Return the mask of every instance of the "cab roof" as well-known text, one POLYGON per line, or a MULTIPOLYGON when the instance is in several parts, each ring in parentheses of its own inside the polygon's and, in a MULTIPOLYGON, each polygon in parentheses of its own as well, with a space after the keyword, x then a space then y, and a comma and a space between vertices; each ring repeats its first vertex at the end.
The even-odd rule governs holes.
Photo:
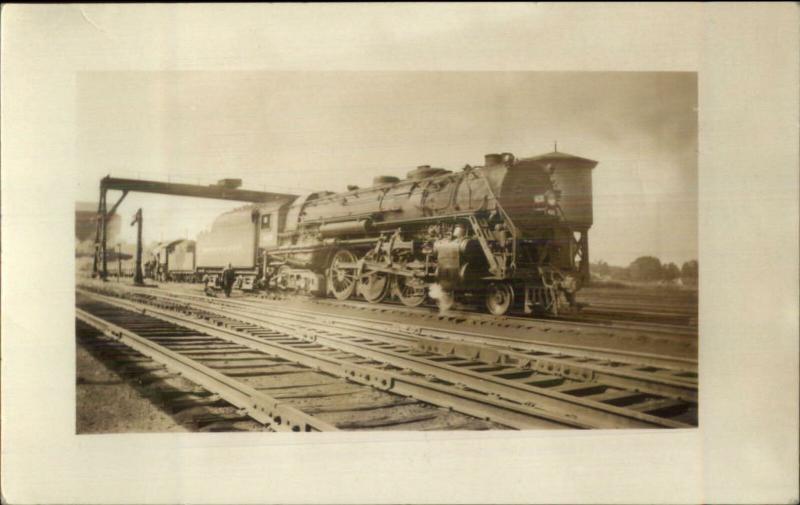
POLYGON ((590 159, 577 156, 562 152, 554 151, 552 152, 520 160, 521 161, 550 162, 565 162, 569 161, 587 165, 596 166, 598 162, 590 159))

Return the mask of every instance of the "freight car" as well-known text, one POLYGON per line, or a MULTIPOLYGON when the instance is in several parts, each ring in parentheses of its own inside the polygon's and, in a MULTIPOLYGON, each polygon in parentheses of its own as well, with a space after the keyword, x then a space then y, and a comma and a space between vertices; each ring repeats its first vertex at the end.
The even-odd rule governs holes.
POLYGON ((196 269, 195 256, 196 244, 193 240, 179 239, 173 241, 159 244, 150 251, 149 258, 145 264, 145 275, 159 281, 191 282, 196 280, 196 269))
POLYGON ((251 205, 223 214, 197 241, 197 271, 217 287, 222 269, 230 264, 236 273, 236 288, 290 290, 345 300, 356 295, 376 304, 391 296, 407 306, 418 306, 430 297, 481 300, 491 314, 503 315, 515 307, 527 313, 557 314, 575 304, 575 294, 588 276, 588 231, 592 224, 592 171, 598 162, 557 151, 540 156, 518 159, 509 153, 486 155, 484 166, 466 166, 458 172, 423 165, 409 172, 404 180, 390 176, 377 177, 370 188, 349 187, 346 193, 318 192, 298 197, 289 197, 269 205, 251 205))

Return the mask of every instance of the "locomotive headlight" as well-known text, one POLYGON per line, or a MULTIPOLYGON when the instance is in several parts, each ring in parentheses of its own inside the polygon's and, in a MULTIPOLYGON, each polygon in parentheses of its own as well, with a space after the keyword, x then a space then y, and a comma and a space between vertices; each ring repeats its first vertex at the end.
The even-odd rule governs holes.
POLYGON ((551 207, 555 207, 557 205, 558 201, 557 196, 554 192, 550 191, 548 191, 545 195, 547 205, 551 207))

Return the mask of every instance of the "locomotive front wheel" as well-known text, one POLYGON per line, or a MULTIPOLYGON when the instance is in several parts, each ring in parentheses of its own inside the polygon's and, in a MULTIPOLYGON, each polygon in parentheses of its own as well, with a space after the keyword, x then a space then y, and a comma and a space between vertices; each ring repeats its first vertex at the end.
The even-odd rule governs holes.
POLYGON ((427 295, 425 286, 423 281, 405 276, 396 275, 392 284, 392 293, 400 300, 403 305, 410 307, 416 307, 422 304, 425 300, 427 295))
POLYGON ((486 294, 486 306, 489 313, 499 316, 506 315, 514 303, 514 291, 512 286, 507 283, 493 283, 488 286, 486 294))
POLYGON ((348 250, 342 249, 337 252, 332 259, 328 274, 328 284, 335 298, 339 300, 344 300, 348 298, 352 295, 357 283, 356 278, 356 257, 348 250))
POLYGON ((390 278, 387 274, 378 272, 362 278, 359 287, 360 294, 370 303, 379 303, 385 298, 389 291, 390 283, 390 278))

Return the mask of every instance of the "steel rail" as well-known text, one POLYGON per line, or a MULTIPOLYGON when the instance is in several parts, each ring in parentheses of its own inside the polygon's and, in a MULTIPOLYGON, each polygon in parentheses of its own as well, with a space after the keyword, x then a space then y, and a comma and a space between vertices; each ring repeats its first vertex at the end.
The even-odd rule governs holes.
MULTIPOLYGON (((393 343, 414 346, 420 350, 435 353, 485 361, 492 363, 513 364, 520 367, 527 367, 538 372, 555 374, 570 380, 593 381, 614 387, 625 388, 697 403, 697 380, 692 378, 670 375, 658 375, 624 367, 595 364, 581 362, 577 357, 561 354, 554 354, 550 356, 534 355, 493 345, 489 348, 463 341, 455 342, 439 338, 422 337, 420 333, 412 331, 413 337, 406 332, 400 332, 387 328, 376 328, 352 323, 344 318, 338 317, 327 319, 323 316, 318 322, 335 328, 339 330, 346 329, 361 331, 393 343)), ((240 307, 257 311, 274 319, 277 312, 293 314, 293 309, 268 309, 243 303, 240 307)), ((215 309, 217 308, 207 300, 195 302, 195 305, 215 309)), ((236 317, 248 317, 245 313, 227 312, 236 317)), ((168 296, 164 298, 184 303, 180 298, 168 296)), ((295 319, 291 322, 307 323, 309 319, 295 319)), ((222 304, 233 303, 226 300, 219 300, 222 304)), ((642 368, 640 363, 634 363, 633 367, 642 368)))
MULTIPOLYGON (((418 328, 413 327, 396 329, 384 322, 377 328, 368 325, 353 323, 351 319, 327 315, 318 320, 317 314, 296 309, 272 308, 268 311, 272 317, 277 312, 297 315, 296 312, 317 319, 321 324, 352 329, 375 335, 379 338, 406 339, 403 343, 415 345, 421 350, 442 354, 485 360, 492 363, 516 364, 539 372, 555 374, 570 380, 595 381, 613 387, 632 389, 653 394, 697 403, 697 386, 696 371, 686 366, 671 367, 666 365, 660 356, 656 358, 656 363, 649 359, 644 365, 658 365, 663 369, 640 371, 644 367, 642 361, 623 359, 606 355, 593 356, 593 359, 601 359, 609 363, 591 364, 581 360, 587 356, 583 353, 564 354, 562 350, 535 346, 524 349, 503 347, 497 342, 480 341, 472 342, 468 339, 460 338, 443 339, 440 334, 449 330, 433 331, 434 336, 427 336, 418 328), (525 353, 533 348, 533 354, 525 353), (538 353, 550 354, 544 357, 538 353), (480 346, 490 346, 490 350, 480 346)), ((268 310, 261 303, 227 300, 210 300, 205 297, 197 297, 201 303, 217 303, 233 305, 263 313, 268 310)), ((179 296, 160 294, 156 296, 182 303, 187 303, 179 296)))
POLYGON ((76 318, 93 327, 111 339, 118 341, 170 369, 243 410, 252 418, 278 431, 333 431, 338 430, 334 425, 308 415, 299 410, 253 388, 141 336, 92 314, 80 308, 76 308, 76 318))
POLYGON ((497 347, 510 345, 520 349, 553 353, 568 353, 574 357, 601 359, 634 365, 653 366, 687 372, 696 372, 698 362, 694 359, 677 357, 670 357, 654 354, 570 344, 557 343, 510 337, 503 337, 482 333, 417 325, 400 325, 390 322, 358 316, 340 316, 321 313, 305 309, 278 307, 274 302, 259 300, 210 299, 206 296, 171 291, 170 294, 147 292, 148 295, 168 298, 185 303, 187 298, 214 303, 228 304, 260 310, 268 310, 275 312, 293 313, 307 317, 325 318, 325 322, 339 321, 356 329, 369 329, 381 331, 390 326, 393 332, 418 337, 439 338, 446 334, 448 339, 497 347))
POLYGON ((440 339, 420 338, 417 343, 418 349, 430 352, 505 364, 513 364, 519 367, 526 367, 538 372, 549 373, 568 379, 599 383, 613 387, 639 391, 697 403, 697 380, 686 380, 670 375, 657 375, 623 367, 615 367, 599 364, 586 363, 567 355, 549 356, 533 355, 513 350, 488 348, 468 343, 451 342, 440 339))
MULTIPOLYGON (((591 427, 618 428, 624 427, 633 428, 660 427, 683 428, 691 425, 599 402, 587 400, 579 397, 470 370, 463 369, 444 363, 434 362, 386 349, 371 347, 358 342, 359 335, 331 335, 327 327, 315 328, 306 324, 304 328, 253 318, 237 317, 243 322, 263 327, 266 323, 273 328, 277 327, 289 332, 302 335, 308 340, 386 364, 423 374, 433 379, 443 380, 453 384, 519 405, 533 404, 545 410, 549 415, 561 420, 574 419, 580 423, 591 427)), ((145 310, 151 315, 189 327, 197 324, 198 331, 208 332, 218 327, 205 323, 187 322, 187 318, 171 314, 166 310, 149 307, 145 310)), ((299 352, 289 346, 252 338, 247 332, 228 328, 225 332, 273 347, 277 346, 294 353, 299 352)), ((142 305, 94 294, 109 303, 130 307, 142 305)), ((377 372, 373 367, 364 372, 367 378, 377 372)), ((350 376, 359 376, 351 371, 350 376)), ((401 378, 402 374, 394 374, 401 378)))
MULTIPOLYGON (((523 325, 527 328, 532 329, 559 327, 569 330, 603 330, 640 335, 650 333, 649 338, 656 339, 667 339, 682 343, 697 338, 697 326, 669 325, 642 322, 613 320, 600 318, 595 320, 580 317, 536 318, 516 316, 493 316, 479 312, 463 309, 450 309, 445 313, 435 313, 433 307, 409 307, 390 301, 385 301, 379 304, 375 304, 356 299, 342 300, 322 299, 314 299, 314 303, 332 306, 342 306, 360 309, 370 308, 380 310, 410 313, 418 313, 424 316, 437 316, 455 318, 465 318, 501 325, 508 323, 523 325)), ((190 296, 200 296, 174 290, 167 288, 172 293, 190 296)))
MULTIPOLYGON (((432 363, 426 358, 411 357, 402 353, 356 341, 348 341, 334 335, 326 334, 332 328, 341 332, 341 327, 321 324, 315 328, 313 323, 292 321, 303 326, 299 327, 277 321, 275 316, 252 317, 241 313, 216 308, 217 312, 245 323, 260 326, 266 325, 281 327, 290 332, 297 331, 305 332, 311 340, 396 366, 410 369, 445 380, 462 384, 470 388, 481 390, 520 402, 531 401, 527 398, 529 394, 543 395, 548 398, 538 398, 537 402, 553 405, 549 398, 572 403, 569 407, 598 422, 608 419, 604 414, 628 417, 644 422, 673 428, 690 426, 685 424, 578 397, 539 387, 520 383, 492 375, 459 368, 448 364, 432 363), (594 413, 585 409, 594 409, 594 413)), ((691 386, 681 387, 661 383, 660 388, 646 388, 668 391, 671 397, 696 402, 696 393, 691 386)), ((592 378, 581 377, 587 375, 587 370, 564 362, 562 370, 567 369, 572 379, 588 382, 592 378)), ((556 363, 544 363, 545 373, 554 373, 556 363)), ((365 335, 351 333, 342 337, 354 339, 364 338, 365 335)), ((612 382, 619 378, 608 375, 612 382)), ((480 359, 474 355, 469 359, 480 359)), ((624 386, 631 389, 631 384, 624 386)))
POLYGON ((445 384, 426 378, 419 378, 407 375, 402 371, 396 372, 369 367, 313 353, 307 350, 259 338, 245 332, 200 321, 141 304, 78 289, 80 293, 88 298, 121 308, 141 313, 263 352, 354 382, 447 408, 475 417, 493 421, 511 428, 522 429, 562 428, 566 427, 586 429, 594 427, 571 416, 547 411, 535 405, 518 403, 495 396, 460 388, 452 384, 445 384))
MULTIPOLYGON (((451 308, 446 313, 437 315, 448 317, 459 317, 483 320, 493 324, 502 324, 507 323, 525 325, 529 328, 534 329, 545 326, 556 326, 568 329, 607 330, 636 334, 651 333, 653 338, 663 338, 683 342, 697 337, 697 325, 680 325, 608 319, 598 315, 586 317, 576 316, 567 316, 536 318, 509 315, 503 316, 493 316, 472 310, 451 308)), ((345 300, 319 299, 314 302, 334 306, 339 305, 352 307, 361 309, 367 307, 421 314, 427 316, 436 316, 433 307, 409 307, 390 301, 385 301, 378 305, 356 299, 345 300)))
MULTIPOLYGON (((579 315, 574 317, 567 316, 536 318, 509 315, 501 316, 492 316, 476 311, 450 308, 444 315, 454 317, 466 317, 483 319, 492 323, 512 322, 527 325, 531 327, 549 325, 570 328, 604 329, 625 332, 648 332, 661 335, 665 338, 682 339, 697 337, 697 328, 693 326, 664 324, 599 318, 594 320, 587 318, 583 318, 579 315)), ((407 307, 397 303, 385 302, 379 306, 384 308, 428 315, 435 315, 432 311, 433 307, 407 307)), ((350 305, 356 307, 368 307, 375 306, 368 302, 354 299, 343 301, 323 299, 318 302, 334 305, 350 305)))

